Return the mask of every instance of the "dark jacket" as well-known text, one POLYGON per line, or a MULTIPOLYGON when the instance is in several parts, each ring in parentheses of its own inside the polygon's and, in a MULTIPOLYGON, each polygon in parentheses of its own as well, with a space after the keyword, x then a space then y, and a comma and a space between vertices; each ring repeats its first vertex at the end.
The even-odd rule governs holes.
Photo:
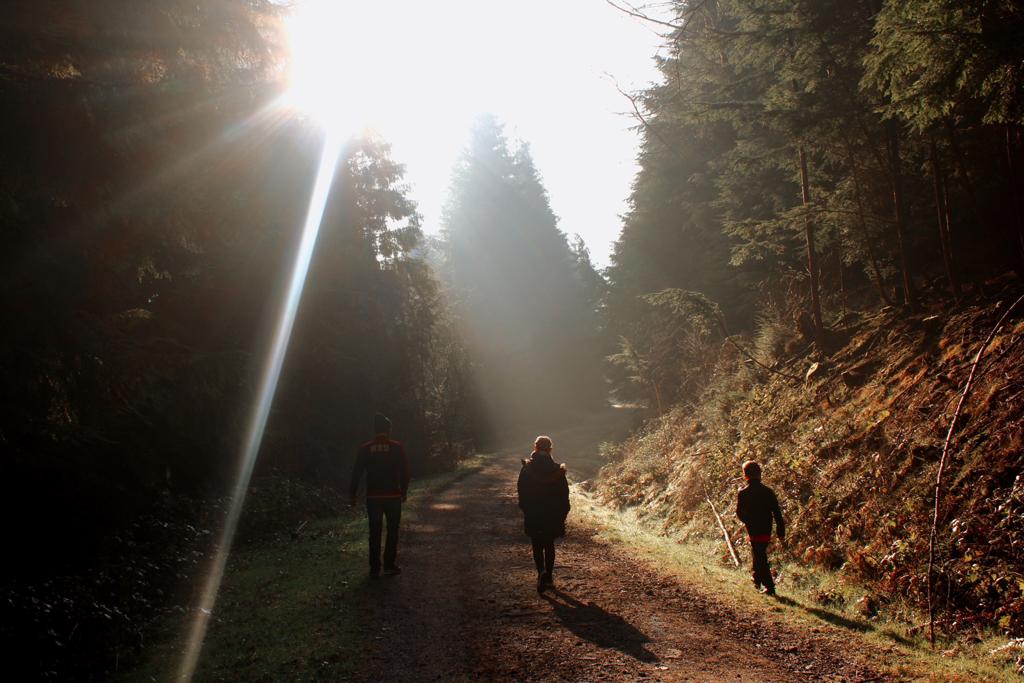
POLYGON ((556 464, 547 452, 534 452, 529 460, 524 460, 517 484, 519 507, 523 510, 525 533, 534 538, 551 539, 565 535, 565 520, 570 510, 569 493, 565 466, 556 464))
POLYGON ((777 525, 777 534, 780 539, 785 538, 785 529, 784 522, 776 495, 772 490, 759 481, 750 481, 747 486, 738 492, 736 514, 745 525, 752 541, 759 542, 768 542, 771 535, 773 518, 777 525))
POLYGON ((359 448, 352 474, 350 486, 350 497, 355 497, 364 472, 366 476, 366 494, 368 499, 401 499, 406 495, 409 483, 409 470, 408 463, 402 444, 382 434, 367 442, 359 448))

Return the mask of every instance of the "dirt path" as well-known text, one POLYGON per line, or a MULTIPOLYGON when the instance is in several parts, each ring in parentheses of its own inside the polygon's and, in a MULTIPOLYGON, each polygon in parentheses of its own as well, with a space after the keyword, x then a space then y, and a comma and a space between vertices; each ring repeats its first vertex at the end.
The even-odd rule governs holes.
POLYGON ((535 589, 535 574, 515 498, 516 456, 495 460, 478 473, 450 487, 428 502, 414 523, 404 523, 399 560, 404 569, 402 576, 368 581, 365 588, 378 598, 365 624, 375 645, 365 680, 396 681, 559 680, 582 681, 851 681, 884 680, 865 665, 844 655, 841 636, 820 632, 801 632, 774 624, 770 632, 760 619, 742 616, 691 587, 657 573, 652 567, 595 538, 595 532, 570 515, 568 536, 559 544, 555 574, 557 590, 539 597, 535 589))

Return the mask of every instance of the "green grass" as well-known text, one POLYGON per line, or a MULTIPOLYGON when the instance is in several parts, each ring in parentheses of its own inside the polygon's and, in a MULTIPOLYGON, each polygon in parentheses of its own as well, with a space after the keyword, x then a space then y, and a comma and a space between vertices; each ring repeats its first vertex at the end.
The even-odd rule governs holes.
MULTIPOLYGON (((370 639, 359 617, 368 609, 362 588, 366 579, 365 516, 359 508, 340 517, 312 522, 298 540, 282 539, 238 550, 231 558, 197 670, 196 680, 338 680, 362 672, 370 639)), ((662 571, 703 587, 727 605, 791 623, 795 628, 812 629, 831 624, 848 632, 852 649, 861 641, 887 656, 871 662, 883 672, 914 680, 951 681, 1019 681, 1009 665, 1009 657, 998 660, 986 654, 1006 641, 994 638, 978 643, 944 643, 933 653, 922 635, 908 636, 906 622, 882 619, 868 621, 857 615, 853 606, 861 594, 832 573, 782 564, 781 601, 766 600, 754 593, 744 570, 722 564, 723 549, 714 543, 684 544, 663 535, 628 511, 615 512, 574 490, 572 514, 596 525, 603 539, 641 552, 662 571), (844 604, 825 608, 813 596, 826 590, 843 595, 844 604)), ((181 654, 182 638, 189 621, 187 615, 167 618, 137 664, 118 678, 125 681, 168 681, 174 678, 181 654)), ((483 466, 484 458, 474 458, 453 471, 414 482, 402 519, 413 520, 424 499, 483 466)))
MULTIPOLYGON (((664 572, 701 587, 710 595, 732 607, 782 621, 803 630, 832 625, 849 635, 851 651, 857 653, 858 642, 870 646, 870 652, 884 654, 881 659, 873 657, 871 663, 883 673, 904 679, 926 681, 1021 681, 1013 670, 1014 652, 993 656, 988 653, 1008 641, 994 634, 977 641, 943 641, 931 650, 923 629, 911 636, 911 624, 904 620, 882 617, 867 620, 858 614, 855 606, 863 591, 848 585, 835 573, 807 568, 773 559, 773 567, 780 572, 779 599, 771 600, 757 594, 750 583, 748 564, 737 570, 729 563, 724 543, 685 543, 659 532, 649 521, 639 519, 631 510, 617 511, 609 509, 574 487, 572 504, 573 514, 597 526, 601 539, 635 550, 664 572), (841 597, 841 604, 822 605, 816 597, 828 592, 841 597)), ((918 626, 927 620, 926 615, 911 614, 918 626)), ((870 657, 863 647, 860 654, 870 657)))
MULTIPOLYGON (((351 676, 363 669, 369 642, 359 619, 368 607, 362 586, 367 580, 366 553, 366 521, 360 507, 339 517, 311 522, 297 540, 287 538, 237 550, 230 559, 196 673, 196 680, 291 680, 304 679, 335 680, 351 676)), ((125 681, 165 681, 174 679, 181 655, 183 638, 190 620, 185 614, 162 622, 154 643, 144 649, 142 660, 119 678, 125 681)), ((402 521, 414 520, 424 499, 483 466, 484 456, 467 460, 455 470, 413 482, 402 521)))

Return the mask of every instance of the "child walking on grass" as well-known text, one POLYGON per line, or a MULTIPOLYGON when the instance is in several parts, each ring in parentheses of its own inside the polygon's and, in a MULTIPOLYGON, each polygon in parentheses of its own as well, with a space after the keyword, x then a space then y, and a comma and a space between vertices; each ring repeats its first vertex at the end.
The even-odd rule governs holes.
POLYGON ((553 585, 553 572, 555 557, 554 539, 565 535, 565 521, 570 509, 569 494, 565 464, 556 464, 550 455, 553 447, 550 437, 538 435, 530 459, 522 461, 522 467, 517 484, 519 505, 524 514, 525 533, 531 538, 534 560, 538 575, 537 590, 540 594, 548 587, 553 585))
POLYGON ((752 576, 755 587, 767 595, 775 595, 775 586, 768 558, 767 551, 771 538, 773 518, 777 526, 777 536, 781 542, 785 537, 785 527, 779 504, 775 493, 761 482, 761 467, 757 462, 748 461, 743 464, 742 469, 747 485, 738 492, 736 513, 747 529, 751 546, 753 570, 752 576))

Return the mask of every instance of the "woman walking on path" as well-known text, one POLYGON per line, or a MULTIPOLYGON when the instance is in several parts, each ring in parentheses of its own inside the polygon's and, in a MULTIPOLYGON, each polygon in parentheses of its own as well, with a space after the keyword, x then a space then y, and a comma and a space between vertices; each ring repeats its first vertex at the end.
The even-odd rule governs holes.
POLYGON ((524 514, 525 533, 531 538, 534 560, 538 574, 537 583, 538 593, 543 593, 546 587, 553 585, 553 572, 555 556, 554 539, 565 535, 565 520, 570 510, 569 495, 565 464, 556 464, 550 455, 553 447, 550 437, 540 435, 535 441, 533 452, 528 460, 524 460, 517 484, 519 505, 524 514))

